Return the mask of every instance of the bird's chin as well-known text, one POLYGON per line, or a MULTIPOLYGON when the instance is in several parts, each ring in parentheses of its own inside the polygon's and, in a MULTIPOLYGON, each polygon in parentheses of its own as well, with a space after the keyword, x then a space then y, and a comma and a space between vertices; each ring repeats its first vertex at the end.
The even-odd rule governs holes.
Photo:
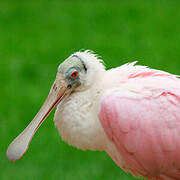
POLYGON ((49 93, 49 94, 41 108, 34 118, 30 123, 19 136, 17 136, 14 140, 9 146, 7 150, 7 158, 12 161, 15 161, 21 158, 27 150, 33 136, 38 129, 44 121, 52 111, 57 105, 60 106, 63 101, 68 97, 72 90, 72 86, 67 84, 67 82, 61 77, 62 78, 57 77, 55 81, 49 93))

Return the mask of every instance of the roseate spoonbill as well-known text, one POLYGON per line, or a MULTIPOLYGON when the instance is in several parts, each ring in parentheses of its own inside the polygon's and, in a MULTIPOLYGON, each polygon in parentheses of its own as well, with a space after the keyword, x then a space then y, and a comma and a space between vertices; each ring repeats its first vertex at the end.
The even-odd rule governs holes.
POLYGON ((80 149, 101 150, 106 151, 116 164, 127 172, 131 173, 135 176, 141 176, 155 180, 175 180, 180 179, 180 81, 177 76, 163 71, 153 69, 143 66, 135 65, 136 62, 126 64, 116 68, 106 71, 102 61, 94 54, 91 51, 77 52, 73 54, 62 63, 58 68, 56 79, 45 102, 40 110, 35 117, 27 127, 10 145, 7 151, 8 160, 15 161, 21 158, 26 151, 34 134, 56 105, 55 124, 63 140, 80 149))

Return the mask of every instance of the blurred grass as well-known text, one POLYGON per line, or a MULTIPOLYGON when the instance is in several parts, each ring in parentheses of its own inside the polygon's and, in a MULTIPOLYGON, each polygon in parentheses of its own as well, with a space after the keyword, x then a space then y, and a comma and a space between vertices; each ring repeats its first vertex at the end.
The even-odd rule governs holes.
POLYGON ((180 1, 176 0, 154 0, 150 1, 142 0, 114 0, 110 2, 105 0, 90 1, 29 1, 4 1, 0 0, 0 96, 1 100, 0 107, 0 130, 1 134, 0 143, 0 179, 3 180, 33 180, 48 179, 77 180, 91 179, 98 180, 131 180, 135 178, 125 173, 118 167, 113 162, 104 152, 83 152, 67 145, 60 139, 57 129, 54 128, 53 117, 53 112, 43 125, 33 139, 30 148, 24 157, 20 160, 14 163, 8 161, 5 156, 6 149, 11 141, 21 132, 34 116, 43 102, 55 77, 58 64, 72 53, 81 49, 91 49, 102 56, 108 68, 114 67, 130 61, 138 60, 140 64, 147 65, 151 67, 168 71, 176 74, 180 74, 180 1))

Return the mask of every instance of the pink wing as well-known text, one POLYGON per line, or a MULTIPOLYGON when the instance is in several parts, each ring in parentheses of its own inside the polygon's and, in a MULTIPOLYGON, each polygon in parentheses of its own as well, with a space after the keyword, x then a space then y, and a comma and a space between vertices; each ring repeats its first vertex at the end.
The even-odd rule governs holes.
MULTIPOLYGON (((130 87, 126 88, 121 88, 119 87, 106 93, 102 100, 99 114, 99 118, 104 129, 110 140, 112 140, 118 150, 125 160, 126 164, 132 168, 135 174, 137 173, 145 177, 157 177, 166 180, 171 180, 180 179, 180 94, 180 79, 175 78, 171 80, 163 77, 164 79, 156 79, 161 85, 160 81, 164 80, 165 88, 159 88, 151 90, 151 88, 147 88, 148 90, 144 90, 139 92, 130 87), (174 83, 176 90, 166 90, 165 86, 173 86, 174 83), (167 85, 169 81, 170 85, 167 85)), ((144 79, 144 88, 146 85, 146 81, 149 79, 144 79)), ((110 155, 114 160, 113 154, 110 155)))

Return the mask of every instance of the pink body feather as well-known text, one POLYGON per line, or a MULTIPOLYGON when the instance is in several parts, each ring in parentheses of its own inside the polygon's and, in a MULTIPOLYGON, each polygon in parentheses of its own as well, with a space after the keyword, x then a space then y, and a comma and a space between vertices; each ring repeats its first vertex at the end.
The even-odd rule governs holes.
MULTIPOLYGON (((125 171, 130 172, 137 176, 141 175, 152 179, 175 180, 180 179, 180 81, 176 75, 169 74, 169 73, 148 68, 143 66, 136 66, 132 63, 107 71, 105 78, 105 87, 113 87, 106 91, 101 101, 99 116, 99 118, 104 129, 109 138, 115 145, 122 157, 125 163, 122 167, 125 171), (111 85, 107 85, 110 81, 111 85)), ((119 165, 117 158, 111 153, 110 155, 115 162, 119 165)))

